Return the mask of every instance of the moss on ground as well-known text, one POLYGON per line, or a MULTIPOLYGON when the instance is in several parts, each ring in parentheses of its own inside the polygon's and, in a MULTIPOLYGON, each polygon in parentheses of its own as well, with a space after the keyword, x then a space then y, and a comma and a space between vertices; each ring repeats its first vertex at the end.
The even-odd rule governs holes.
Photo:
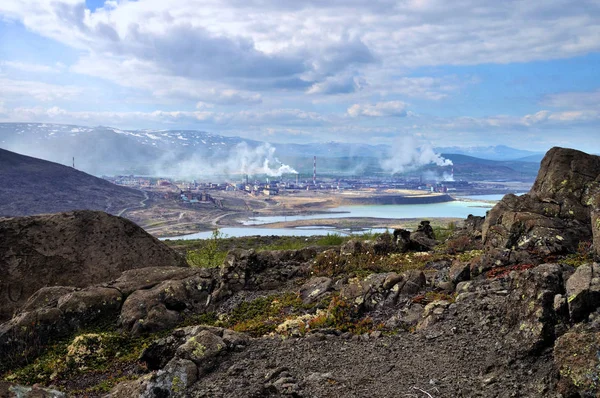
POLYGON ((68 391, 73 395, 94 395, 94 393, 106 393, 118 382, 139 377, 138 371, 143 370, 143 364, 138 364, 138 359, 141 353, 157 336, 134 337, 124 333, 112 332, 81 333, 72 339, 58 342, 48 347, 45 353, 23 367, 11 370, 3 375, 2 379, 24 385, 53 385, 61 389, 68 391))

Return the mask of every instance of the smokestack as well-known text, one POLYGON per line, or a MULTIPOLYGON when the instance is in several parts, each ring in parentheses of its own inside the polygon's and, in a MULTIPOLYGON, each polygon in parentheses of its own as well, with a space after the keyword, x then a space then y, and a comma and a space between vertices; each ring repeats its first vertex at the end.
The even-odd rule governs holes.
POLYGON ((75 157, 73 157, 72 160, 72 167, 75 168, 75 157))
POLYGON ((317 186, 316 185, 316 161, 317 157, 315 156, 314 155, 313 164, 313 185, 317 186))

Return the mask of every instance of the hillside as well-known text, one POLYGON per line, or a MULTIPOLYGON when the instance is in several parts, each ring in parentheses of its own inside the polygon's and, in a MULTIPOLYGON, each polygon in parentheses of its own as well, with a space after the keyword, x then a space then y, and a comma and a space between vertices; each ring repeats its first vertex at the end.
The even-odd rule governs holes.
POLYGON ((539 162, 534 162, 511 160, 502 160, 504 161, 484 159, 466 155, 458 154, 452 154, 442 153, 443 157, 452 161, 454 165, 455 177, 467 180, 508 180, 512 179, 525 180, 533 180, 537 174, 539 169, 539 162))
POLYGON ((437 152, 469 156, 493 160, 503 161, 506 160, 519 160, 523 158, 531 156, 534 157, 539 158, 538 162, 540 161, 544 154, 530 151, 512 148, 504 145, 497 145, 495 146, 489 146, 485 147, 481 146, 471 147, 444 147, 436 148, 437 152))
POLYGON ((82 209, 95 210, 101 210, 116 214, 126 207, 138 205, 146 198, 141 191, 124 187, 117 186, 107 181, 66 166, 0 149, 0 216, 21 216, 82 209))

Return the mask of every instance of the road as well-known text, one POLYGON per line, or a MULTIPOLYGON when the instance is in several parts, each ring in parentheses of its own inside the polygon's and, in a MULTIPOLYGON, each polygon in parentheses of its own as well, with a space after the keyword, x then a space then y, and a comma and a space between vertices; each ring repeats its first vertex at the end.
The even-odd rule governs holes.
POLYGON ((148 194, 146 191, 140 190, 144 195, 144 199, 140 201, 138 206, 134 206, 128 207, 120 211, 117 215, 117 216, 121 217, 124 213, 132 209, 135 209, 142 208, 146 207, 146 202, 149 198, 148 194))

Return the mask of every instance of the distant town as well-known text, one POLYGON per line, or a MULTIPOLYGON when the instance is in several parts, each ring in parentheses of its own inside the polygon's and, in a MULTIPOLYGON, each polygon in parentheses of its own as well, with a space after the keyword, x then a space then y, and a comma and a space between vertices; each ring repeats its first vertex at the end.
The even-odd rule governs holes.
POLYGON ((436 193, 456 195, 499 194, 521 191, 529 189, 530 184, 519 182, 498 182, 454 180, 452 174, 444 181, 429 180, 421 176, 405 177, 380 177, 301 179, 296 175, 274 178, 264 177, 260 179, 246 175, 233 182, 199 182, 195 180, 186 180, 129 175, 127 176, 101 176, 107 180, 118 185, 161 193, 165 199, 175 199, 185 203, 194 204, 211 202, 220 208, 221 204, 218 197, 220 192, 241 192, 256 198, 267 198, 280 195, 289 195, 303 191, 379 191, 400 190, 423 191, 423 193, 436 193))

